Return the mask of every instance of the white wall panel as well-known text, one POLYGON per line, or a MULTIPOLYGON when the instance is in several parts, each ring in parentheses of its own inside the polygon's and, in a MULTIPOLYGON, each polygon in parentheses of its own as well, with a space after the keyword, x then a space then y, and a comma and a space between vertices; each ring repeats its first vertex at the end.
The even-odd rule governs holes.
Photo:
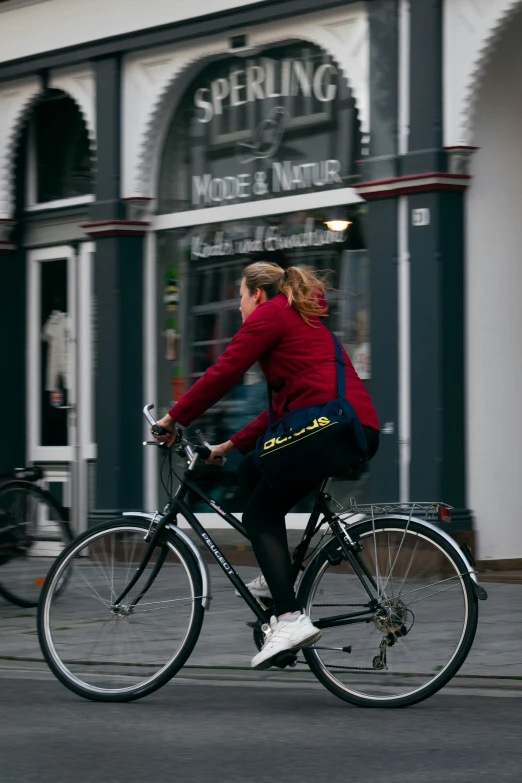
POLYGON ((13 178, 16 147, 19 132, 32 103, 40 91, 40 81, 36 76, 8 83, 0 84, 0 219, 11 218, 13 202, 13 178))
POLYGON ((520 98, 520 85, 522 81, 522 14, 511 23, 486 70, 478 99, 474 138, 479 148, 473 159, 471 172, 474 178, 467 196, 467 385, 468 502, 476 515, 480 558, 522 558, 521 480, 522 472, 522 160, 520 149, 522 122, 522 102, 520 98))
POLYGON ((260 0, 192 0, 188 2, 181 0, 75 0, 35 0, 31 2, 14 0, 0 7, 0 62, 40 53, 134 31, 181 21, 238 7, 252 5, 260 0))
POLYGON ((513 16, 521 5, 522 0, 444 0, 443 86, 444 114, 444 146, 472 145, 476 143, 473 134, 473 119, 474 105, 477 89, 490 59, 501 39, 502 33, 509 25, 513 16))

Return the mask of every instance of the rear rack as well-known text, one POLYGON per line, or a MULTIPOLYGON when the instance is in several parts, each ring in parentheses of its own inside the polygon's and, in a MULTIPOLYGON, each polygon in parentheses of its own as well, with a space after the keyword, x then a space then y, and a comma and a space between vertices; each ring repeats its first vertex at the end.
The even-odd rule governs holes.
POLYGON ((412 502, 397 502, 374 504, 362 504, 358 505, 353 498, 351 498, 349 507, 339 514, 340 518, 351 516, 357 514, 362 514, 372 518, 376 516, 401 514, 410 517, 416 516, 429 520, 437 520, 448 523, 451 522, 451 514, 453 507, 442 502, 425 502, 420 501, 412 502))

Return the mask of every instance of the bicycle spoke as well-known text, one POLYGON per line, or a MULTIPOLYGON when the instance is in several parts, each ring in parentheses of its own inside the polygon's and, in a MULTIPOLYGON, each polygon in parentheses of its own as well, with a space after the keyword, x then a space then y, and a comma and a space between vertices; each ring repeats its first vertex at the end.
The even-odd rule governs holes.
POLYGON ((320 622, 323 635, 320 645, 304 653, 316 672, 323 672, 348 699, 391 700, 410 697, 427 688, 444 673, 461 648, 468 621, 469 605, 463 580, 468 576, 445 551, 414 525, 411 519, 398 523, 369 519, 359 540, 362 547, 357 556, 378 585, 378 602, 366 621, 342 623, 338 625, 323 625, 325 607, 338 607, 347 612, 362 610, 369 604, 361 580, 346 559, 332 563, 325 555, 311 585, 305 606, 313 621, 320 622))
MULTIPOLYGON (((157 679, 168 665, 175 660, 189 633, 196 606, 201 613, 201 590, 195 591, 191 575, 186 563, 171 545, 166 561, 160 560, 161 568, 156 572, 156 557, 152 557, 136 585, 118 606, 114 606, 115 598, 124 591, 148 548, 144 529, 128 523, 117 525, 112 529, 109 522, 106 530, 96 532, 61 566, 64 574, 74 560, 75 566, 70 576, 67 589, 55 598, 52 588, 45 601, 46 632, 51 658, 64 677, 92 693, 104 694, 127 692, 157 679), (145 600, 132 605, 154 572, 156 576, 148 588, 145 600)), ((57 584, 61 576, 56 573, 52 585, 57 584)))

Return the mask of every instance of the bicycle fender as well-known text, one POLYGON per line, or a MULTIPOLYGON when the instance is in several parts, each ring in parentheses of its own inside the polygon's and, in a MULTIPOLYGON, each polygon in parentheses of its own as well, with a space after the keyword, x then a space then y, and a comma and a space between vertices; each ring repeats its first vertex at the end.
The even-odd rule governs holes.
MULTIPOLYGON (((210 609, 211 589, 210 573, 207 565, 199 549, 188 535, 177 526, 168 524, 166 527, 174 536, 180 538, 189 549, 195 558, 201 574, 202 582, 202 604, 204 609, 208 611, 210 609)), ((140 512, 124 512, 123 517, 138 517, 147 520, 150 524, 155 519, 159 518, 158 513, 140 512)))
MULTIPOLYGON (((408 522, 414 522, 435 532, 444 539, 452 549, 458 559, 462 564, 463 568, 470 576, 473 582, 478 586, 478 580, 475 567, 471 562, 467 555, 449 535, 439 527, 424 519, 407 515, 397 514, 391 515, 382 515, 373 517, 373 522, 384 522, 399 519, 408 522)), ((350 525, 349 519, 341 520, 348 526, 348 531, 356 529, 360 525, 372 520, 372 516, 365 516, 361 519, 359 514, 358 521, 350 525)), ((332 542, 330 537, 321 548, 321 550, 326 546, 332 542)))

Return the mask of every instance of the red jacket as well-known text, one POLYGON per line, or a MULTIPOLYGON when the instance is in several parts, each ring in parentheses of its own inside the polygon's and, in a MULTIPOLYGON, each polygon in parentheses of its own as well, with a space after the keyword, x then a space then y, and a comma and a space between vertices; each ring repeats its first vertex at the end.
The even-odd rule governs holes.
MULTIPOLYGON (((279 294, 270 300, 259 305, 244 322, 219 359, 180 399, 169 412, 170 416, 183 426, 187 426, 223 397, 257 361, 273 392, 274 421, 281 418, 284 411, 325 403, 336 397, 336 373, 335 350, 331 332, 318 318, 311 319, 314 325, 307 325, 295 308, 289 306, 285 294, 279 294)), ((346 382, 346 398, 352 404, 362 424, 379 429, 378 418, 370 398, 343 347, 346 382)), ((268 409, 230 438, 242 454, 254 449, 257 438, 268 428, 268 409)))

